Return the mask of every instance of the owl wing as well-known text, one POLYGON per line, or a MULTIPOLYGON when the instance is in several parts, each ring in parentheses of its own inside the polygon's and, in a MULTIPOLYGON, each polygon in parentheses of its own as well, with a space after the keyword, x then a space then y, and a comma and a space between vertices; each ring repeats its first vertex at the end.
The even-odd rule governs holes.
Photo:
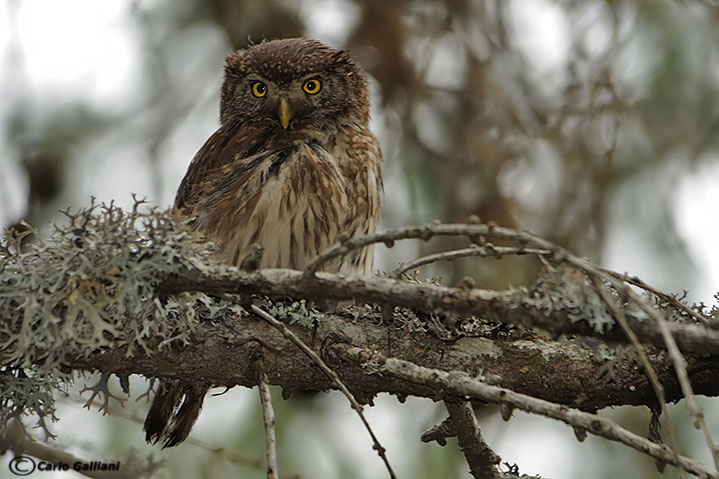
MULTIPOLYGON (((343 227, 343 231, 352 236, 368 234, 376 231, 380 216, 380 200, 383 189, 382 176, 382 154, 379 142, 376 138, 367 128, 359 133, 350 137, 346 144, 341 144, 337 155, 346 155, 342 162, 345 166, 344 171, 352 200, 348 206, 343 227)), ((342 261, 340 272, 371 276, 374 256, 374 247, 370 245, 353 253, 342 261)))
POLYGON ((226 166, 253 155, 258 148, 260 137, 260 130, 254 128, 234 129, 223 126, 213 133, 197 153, 193 159, 177 191, 173 208, 185 216, 192 216, 199 199, 213 187, 207 182, 216 177, 216 172, 226 166))

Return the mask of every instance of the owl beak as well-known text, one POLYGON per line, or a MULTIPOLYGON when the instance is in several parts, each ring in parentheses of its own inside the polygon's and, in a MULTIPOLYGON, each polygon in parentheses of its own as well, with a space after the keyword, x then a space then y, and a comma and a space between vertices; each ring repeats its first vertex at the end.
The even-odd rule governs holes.
POLYGON ((282 97, 279 102, 278 115, 283 129, 287 129, 289 122, 292 117, 292 114, 290 109, 289 104, 286 99, 282 97))

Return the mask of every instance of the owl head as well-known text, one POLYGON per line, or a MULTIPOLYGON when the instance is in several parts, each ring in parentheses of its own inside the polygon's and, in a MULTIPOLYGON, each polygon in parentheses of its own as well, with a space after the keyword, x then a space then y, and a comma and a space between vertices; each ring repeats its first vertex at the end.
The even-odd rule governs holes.
POLYGON ((225 76, 221 99, 221 124, 234 128, 255 127, 273 130, 279 133, 283 131, 299 131, 306 129, 322 130, 333 123, 364 126, 368 124, 369 106, 366 80, 363 73, 346 52, 333 49, 317 41, 298 38, 267 41, 229 55, 225 63, 225 76))

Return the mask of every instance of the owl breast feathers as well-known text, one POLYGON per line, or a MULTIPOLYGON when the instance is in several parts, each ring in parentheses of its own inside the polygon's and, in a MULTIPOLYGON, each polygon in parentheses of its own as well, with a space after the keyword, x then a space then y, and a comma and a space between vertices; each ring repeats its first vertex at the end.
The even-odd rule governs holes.
MULTIPOLYGON (((221 126, 207 141, 194 158, 177 194, 174 210, 183 216, 192 218, 191 225, 216 245, 217 258, 222 262, 239 266, 253 243, 259 243, 264 249, 260 267, 300 269, 322 251, 336 242, 341 234, 356 235, 375 231, 380 214, 381 172, 381 152, 378 142, 369 129, 369 103, 365 76, 345 52, 332 49, 316 41, 301 39, 286 39, 265 42, 231 55, 226 60, 221 102, 221 126)), ((367 248, 324 267, 326 271, 371 275, 373 258, 372 248, 367 248)))

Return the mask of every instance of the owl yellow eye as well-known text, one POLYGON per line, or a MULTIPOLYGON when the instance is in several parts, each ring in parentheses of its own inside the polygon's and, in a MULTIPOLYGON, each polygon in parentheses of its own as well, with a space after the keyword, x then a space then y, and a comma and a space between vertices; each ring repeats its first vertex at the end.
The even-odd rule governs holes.
POLYGON ((251 84, 251 90, 253 95, 258 98, 265 96, 267 92, 267 88, 265 84, 259 81, 256 81, 251 84))
POLYGON ((313 78, 315 79, 310 79, 306 81, 303 85, 303 89, 306 93, 310 94, 314 94, 318 93, 321 89, 321 83, 319 79, 313 78))

